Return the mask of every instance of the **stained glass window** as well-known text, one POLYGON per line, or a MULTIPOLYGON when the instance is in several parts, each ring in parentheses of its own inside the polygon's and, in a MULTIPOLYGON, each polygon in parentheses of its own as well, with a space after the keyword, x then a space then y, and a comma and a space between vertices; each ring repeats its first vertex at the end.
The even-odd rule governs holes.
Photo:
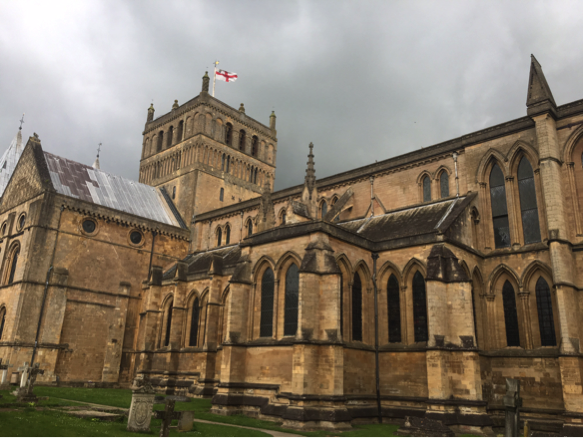
POLYGON ((518 183, 524 239, 525 244, 540 242, 541 240, 538 213, 533 170, 528 160, 523 156, 518 167, 518 183))
POLYGON ((352 288, 352 337, 354 341, 363 341, 362 334, 362 285, 360 277, 358 273, 355 273, 352 288))
POLYGON ((447 172, 443 171, 440 176, 440 182, 441 198, 445 198, 449 196, 449 176, 447 172))
POLYGON ((557 346, 556 340, 551 297, 549 285, 541 276, 536 283, 536 295, 538 315, 541 340, 541 346, 557 346))
POLYGON ((196 346, 197 344, 198 327, 199 321, 199 302, 198 298, 195 298, 192 308, 191 317, 191 322, 189 342, 189 346, 196 346))
POLYGON ((261 305, 260 328, 260 337, 272 337, 273 318, 274 296, 274 275, 272 269, 268 268, 264 273, 262 277, 261 292, 261 305))
POLYGON ((505 281, 502 292, 503 300, 505 322, 507 345, 510 346, 520 346, 519 330, 518 323, 518 318, 517 314, 515 292, 513 287, 509 281, 505 281))
POLYGON ((491 171, 490 180, 490 186, 491 204, 495 243, 496 248, 510 247, 510 237, 508 215, 506 200, 505 180, 503 173, 498 165, 496 163, 491 171))
POLYGON ((172 319, 172 311, 173 301, 171 301, 168 306, 167 311, 166 330, 165 335, 164 346, 168 346, 169 345, 171 329, 172 319))
POLYGON ((427 316, 426 299, 426 294, 425 281, 421 273, 418 270, 413 277, 412 285, 413 301, 414 325, 414 332, 415 342, 424 342, 428 340, 427 316))
POLYGON ((285 291, 285 306, 284 329, 284 336, 292 336, 296 335, 298 324, 298 310, 299 288, 299 278, 298 267, 293 263, 289 268, 286 274, 285 291))
POLYGON ((389 279, 387 285, 387 295, 388 317, 388 324, 389 342, 401 342, 401 327, 400 304, 400 295, 399 284, 394 274, 392 274, 389 279))
POLYGON ((422 183, 423 187, 423 202, 427 202, 431 201, 431 182, 429 177, 427 176, 426 175, 423 179, 422 183))

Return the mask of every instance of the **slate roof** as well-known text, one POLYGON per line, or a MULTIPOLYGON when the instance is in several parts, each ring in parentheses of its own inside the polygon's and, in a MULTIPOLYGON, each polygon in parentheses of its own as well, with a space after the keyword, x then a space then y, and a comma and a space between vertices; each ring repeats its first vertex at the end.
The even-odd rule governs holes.
MULTIPOLYGON (((220 266, 216 266, 216 268, 221 269, 229 268, 235 266, 239 260, 241 255, 241 250, 239 245, 232 245, 232 246, 210 250, 188 255, 184 260, 187 264, 187 275, 193 275, 208 272, 213 261, 219 261, 220 266)), ((173 278, 176 271, 176 263, 162 275, 164 280, 173 278)))
POLYGON ((159 189, 121 177, 113 175, 101 170, 45 152, 44 156, 47 163, 53 186, 58 193, 78 199, 177 227, 185 226, 178 220, 168 202, 159 189))
POLYGON ((474 198, 474 194, 418 206, 387 213, 383 215, 360 219, 338 224, 342 228, 375 242, 415 236, 438 232, 443 232, 450 226, 452 222, 470 202, 474 198))

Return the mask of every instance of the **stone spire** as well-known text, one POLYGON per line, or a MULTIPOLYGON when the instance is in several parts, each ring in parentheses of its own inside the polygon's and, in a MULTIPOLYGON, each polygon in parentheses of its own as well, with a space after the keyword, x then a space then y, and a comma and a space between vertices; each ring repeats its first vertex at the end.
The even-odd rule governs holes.
POLYGON ((312 141, 309 145, 309 150, 307 166, 305 180, 305 187, 307 187, 310 193, 314 189, 316 180, 315 175, 313 147, 314 147, 312 141))
POLYGON ((22 124, 24 121, 22 117, 20 126, 15 137, 8 148, 5 152, 0 160, 0 197, 3 193, 21 156, 24 149, 22 142, 22 124))
POLYGON ((152 121, 153 119, 155 110, 153 106, 153 104, 152 102, 149 108, 148 107, 147 123, 152 121))
POLYGON ((526 107, 527 105, 527 114, 531 116, 547 112, 552 112, 554 115, 557 107, 551 91, 545 77, 540 64, 532 54, 531 57, 531 66, 530 71, 526 107))
POLYGON ((304 186, 301 199, 303 204, 305 204, 311 217, 315 220, 318 211, 317 200, 318 197, 316 187, 316 181, 314 163, 313 145, 312 141, 309 145, 309 152, 304 186))
POLYGON ((202 79, 202 93, 208 93, 209 91, 210 79, 208 75, 208 73, 206 70, 205 74, 202 79))

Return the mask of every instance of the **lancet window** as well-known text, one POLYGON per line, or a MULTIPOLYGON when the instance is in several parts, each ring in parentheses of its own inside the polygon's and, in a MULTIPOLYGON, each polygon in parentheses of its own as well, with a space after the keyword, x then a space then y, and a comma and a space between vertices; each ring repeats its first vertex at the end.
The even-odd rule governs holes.
POLYGON ((239 150, 241 151, 245 151, 245 145, 246 135, 245 130, 241 129, 239 133, 239 150))
POLYGON ((412 282, 413 305, 414 321, 414 334, 415 342, 424 342, 428 340, 427 314, 426 297, 426 288, 425 281, 421 273, 417 271, 414 276, 412 282))
POLYGON ((254 135, 252 138, 252 156, 257 156, 258 154, 258 145, 259 141, 258 137, 254 135))
POLYGON ((525 244, 540 242, 541 240, 539 221, 534 178, 534 174, 531 166, 526 157, 523 157, 519 164, 517 174, 523 231, 525 244))
POLYGON ((491 170, 490 180, 490 186, 491 206, 494 233, 495 245, 496 248, 510 247, 510 236, 508 214, 506 199, 505 180, 503 173, 498 165, 496 163, 491 170))
POLYGON ((440 186, 441 198, 445 198, 449 196, 449 176, 447 172, 443 170, 440 176, 440 186))
POLYGON ((267 268, 262 277, 261 290, 261 304, 260 327, 260 337, 272 337, 273 327, 274 288, 274 274, 271 268, 267 268))
POLYGON ((233 127, 231 123, 227 123, 225 126, 225 143, 230 146, 231 146, 232 142, 233 127))
POLYGON ((170 342, 170 338, 172 321, 172 314, 173 300, 170 300, 170 301, 167 307, 165 315, 166 324, 164 336, 164 341, 163 345, 168 346, 170 342))
POLYGON ((230 227, 228 224, 225 228, 225 244, 228 245, 229 245, 230 241, 230 227))
POLYGON ((248 219, 246 227, 247 227, 247 235, 248 237, 252 236, 253 232, 253 223, 251 219, 248 219))
POLYGON ((431 182, 429 177, 425 176, 422 181, 423 197, 423 202, 427 202, 431 201, 431 182))
POLYGON ((6 316, 6 308, 4 307, 0 309, 0 340, 1 340, 3 336, 3 332, 5 324, 6 316))
POLYGON ((221 246, 222 240, 222 231, 220 227, 218 227, 216 232, 217 244, 218 247, 221 246))
POLYGON ((520 346, 519 330, 516 303, 515 292, 513 287, 507 279, 503 286, 502 292, 504 312, 505 325, 507 344, 509 346, 520 346))
POLYGON ((363 341, 362 328, 362 285, 360 276, 357 271, 354 276, 352 288, 352 337, 354 341, 363 341))
POLYGON ((401 342, 401 326, 400 303, 400 290, 398 281, 394 274, 391 274, 387 284, 387 296, 388 318, 388 326, 389 342, 401 342))
POLYGON ((196 346, 197 344, 198 329, 199 319, 199 300, 197 296, 193 302, 191 313, 191 321, 189 341, 189 346, 196 346))
POLYGON ((540 276, 536 284, 536 295, 540 334, 542 346, 557 346, 556 340, 552 304, 550 289, 548 283, 540 276))
POLYGON ((174 129, 173 126, 170 126, 169 128, 166 147, 168 148, 172 146, 173 142, 174 129))
POLYGON ((288 269, 286 274, 285 289, 285 304, 284 327, 284 336, 292 336, 296 335, 298 324, 298 312, 299 290, 299 272, 296 264, 292 264, 288 269))

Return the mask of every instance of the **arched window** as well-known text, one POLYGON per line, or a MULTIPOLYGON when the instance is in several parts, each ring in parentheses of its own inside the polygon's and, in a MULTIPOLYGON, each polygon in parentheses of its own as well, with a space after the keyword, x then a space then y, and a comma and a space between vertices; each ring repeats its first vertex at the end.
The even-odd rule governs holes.
POLYGON ((230 156, 227 156, 226 163, 226 170, 225 170, 228 174, 230 170, 230 156))
POLYGON ((241 151, 245 151, 245 146, 246 134, 244 130, 242 128, 239 133, 239 150, 241 151))
POLYGON ((272 269, 268 267, 262 276, 261 293, 261 305, 260 328, 260 337, 272 337, 273 317, 274 295, 274 275, 272 269))
POLYGON ((4 285, 5 284, 9 285, 13 283, 19 254, 20 248, 17 244, 13 249, 9 256, 9 260, 7 265, 9 268, 5 277, 4 285))
POLYGON ((431 182, 429 177, 425 176, 422 181, 423 195, 423 202, 427 202, 431 201, 431 182))
POLYGON ((170 337, 172 321, 172 314, 173 300, 170 300, 170 301, 167 307, 166 315, 166 327, 164 339, 164 346, 168 346, 170 342, 170 337))
POLYGON ((224 199, 224 188, 220 188, 220 194, 219 199, 222 203, 224 199))
POLYGON ((507 345, 510 346, 520 346, 519 330, 516 303, 515 292, 513 287, 507 279, 504 284, 502 291, 503 302, 507 345))
POLYGON ((253 223, 251 219, 248 219, 246 226, 247 230, 247 237, 248 237, 252 236, 253 232, 253 223))
POLYGON ((533 170, 527 158, 524 156, 519 163, 517 174, 522 222, 523 226, 524 244, 540 242, 541 240, 538 212, 533 170))
POLYGON ((231 124, 229 123, 228 122, 225 126, 225 143, 230 146, 231 146, 232 142, 232 136, 233 128, 231 124))
POLYGON ((182 141, 184 126, 184 122, 181 120, 178 125, 177 132, 177 143, 181 142, 182 141))
POLYGON ((216 232, 217 242, 217 246, 221 246, 222 238, 222 231, 220 227, 218 227, 216 232))
POLYGON ((284 327, 284 336, 292 336, 296 335, 298 324, 298 311, 299 289, 299 274, 298 267, 293 263, 288 269, 286 274, 285 293, 285 304, 284 327))
POLYGON ((257 156, 258 154, 258 141, 259 143, 258 137, 254 135, 252 138, 252 156, 257 156))
POLYGON ((387 296, 388 318, 388 324, 389 342, 401 342, 401 326, 400 303, 400 290, 398 281, 394 274, 391 274, 387 284, 387 296))
POLYGON ((556 340, 554 323, 550 290, 548 283, 541 276, 536 283, 536 295, 540 334, 542 346, 557 346, 556 340))
POLYGON ((352 337, 354 341, 363 341, 362 330, 362 285, 360 276, 357 271, 354 276, 352 288, 352 337))
POLYGON ((286 211, 287 210, 283 209, 280 214, 280 225, 285 225, 286 223, 286 211))
POLYGON ((340 281, 340 330, 341 338, 343 335, 344 315, 343 300, 343 296, 344 288, 343 283, 344 285, 344 280, 343 275, 341 270, 340 281))
POLYGON ((163 131, 160 131, 158 135, 157 142, 157 147, 156 151, 159 152, 162 150, 164 133, 163 131))
POLYGON ((225 171, 226 159, 226 158, 225 154, 222 154, 221 170, 224 171, 225 171))
POLYGON ((427 314, 426 299, 426 292, 425 281, 421 273, 417 271, 414 276, 412 282, 413 305, 414 321, 414 334, 415 342, 424 342, 428 340, 427 314))
POLYGON ((230 227, 228 224, 225 228, 225 244, 228 245, 229 245, 230 241, 230 227))
POLYGON ((442 171, 440 175, 440 184, 441 198, 445 198, 449 196, 449 176, 447 172, 446 171, 442 171))
POLYGON ((170 126, 168 131, 167 144, 167 148, 171 146, 172 146, 173 142, 174 129, 173 126, 170 126))
POLYGON ((4 307, 0 309, 0 340, 2 339, 6 316, 6 308, 4 307))
POLYGON ((258 168, 256 168, 254 172, 254 176, 253 183, 256 184, 257 184, 257 178, 258 172, 258 168))
POLYGON ((196 346, 197 344, 198 327, 199 321, 199 300, 197 296, 193 303, 191 314, 191 321, 189 341, 189 346, 196 346))
POLYGON ((325 201, 323 201, 321 205, 321 217, 323 220, 327 213, 327 202, 325 201))
POLYGON ((496 248, 510 247, 510 238, 508 214, 506 199, 505 180, 503 173, 498 165, 496 163, 490 173, 490 187, 491 205, 495 244, 496 248))

